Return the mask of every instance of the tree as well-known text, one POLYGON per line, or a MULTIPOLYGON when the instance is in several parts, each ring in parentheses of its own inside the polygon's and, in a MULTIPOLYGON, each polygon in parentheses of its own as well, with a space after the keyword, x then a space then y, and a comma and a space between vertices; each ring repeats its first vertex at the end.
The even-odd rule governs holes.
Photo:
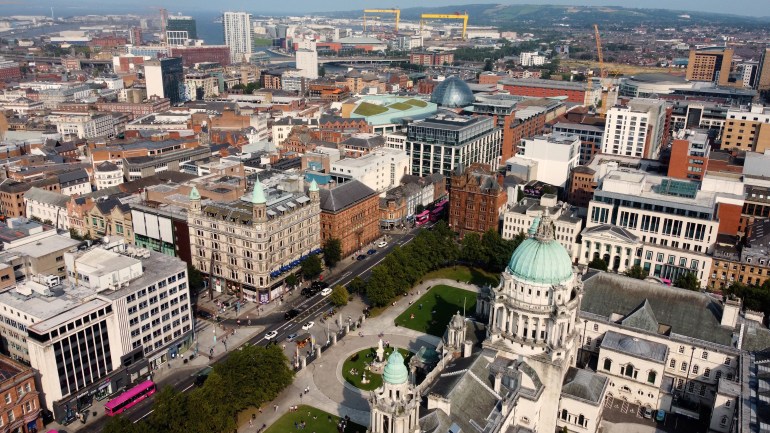
POLYGON ((355 278, 348 283, 347 288, 348 292, 352 294, 363 294, 366 289, 366 283, 360 276, 356 276, 355 278))
POLYGON ((326 266, 330 268, 333 267, 341 260, 342 256, 341 241, 337 238, 329 238, 323 243, 324 259, 326 266))
POLYGON ((350 296, 348 291, 343 285, 337 285, 332 289, 332 293, 329 297, 329 301, 334 305, 338 307, 342 306, 347 305, 349 297, 350 296))
POLYGON ((474 264, 481 264, 486 262, 486 252, 479 236, 477 233, 467 233, 463 238, 461 245, 461 253, 460 257, 463 261, 474 264))
POLYGON ((636 264, 626 270, 624 274, 629 277, 642 280, 646 278, 650 274, 643 269, 640 265, 636 264))
POLYGON ((188 401, 188 394, 180 393, 170 386, 166 386, 154 397, 153 410, 149 420, 152 431, 159 431, 174 433, 183 433, 190 430, 185 428, 189 408, 188 401))
POLYGON ((701 287, 700 282, 694 272, 688 272, 677 277, 674 282, 674 286, 688 290, 696 291, 700 291, 701 287))
POLYGON ((384 306, 391 302, 395 295, 394 285, 389 271, 384 265, 378 265, 373 270, 370 278, 366 286, 366 294, 367 298, 372 305, 379 307, 384 306))
POLYGON ((493 60, 489 58, 488 57, 485 61, 483 69, 485 71, 492 71, 494 68, 493 60))
POLYGON ((121 414, 114 417, 110 418, 104 427, 103 433, 136 433, 138 429, 134 423, 126 417, 121 414))
POLYGON ((319 77, 325 77, 326 71, 324 66, 323 65, 319 65, 318 72, 319 77))
POLYGON ((588 263, 588 267, 594 269, 605 271, 607 271, 608 267, 607 263, 603 260, 602 259, 597 257, 592 260, 592 261, 588 263))
POLYGON ((322 264, 320 258, 316 254, 311 255, 301 262, 301 272, 304 278, 311 280, 317 278, 321 274, 322 270, 322 264))
POLYGON ((285 280, 285 284, 290 287, 292 288, 296 287, 299 283, 299 279, 297 275, 295 273, 288 275, 285 280))

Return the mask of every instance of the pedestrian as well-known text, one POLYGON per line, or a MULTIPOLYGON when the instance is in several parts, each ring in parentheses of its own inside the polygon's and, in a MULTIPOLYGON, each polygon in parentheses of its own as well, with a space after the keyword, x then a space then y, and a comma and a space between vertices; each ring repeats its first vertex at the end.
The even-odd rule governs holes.
POLYGON ((260 406, 258 409, 258 411, 260 414, 263 413, 263 412, 260 406))
POLYGON ((240 328, 241 325, 241 323, 240 319, 237 319, 237 324, 240 328))
POLYGON ((249 427, 253 427, 253 420, 251 419, 249 419, 249 427))
POLYGON ((301 400, 302 400, 303 395, 303 391, 302 393, 301 391, 299 395, 301 400))
POLYGON ((277 412, 278 408, 278 405, 274 405, 274 412, 277 412))

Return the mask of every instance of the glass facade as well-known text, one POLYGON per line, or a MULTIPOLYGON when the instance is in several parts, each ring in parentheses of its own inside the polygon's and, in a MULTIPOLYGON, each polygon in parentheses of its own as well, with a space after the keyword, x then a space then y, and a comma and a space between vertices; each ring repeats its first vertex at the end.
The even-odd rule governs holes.
POLYGON ((444 107, 452 108, 465 107, 473 104, 475 98, 468 84, 457 76, 451 76, 446 79, 437 86, 432 93, 430 101, 444 107))

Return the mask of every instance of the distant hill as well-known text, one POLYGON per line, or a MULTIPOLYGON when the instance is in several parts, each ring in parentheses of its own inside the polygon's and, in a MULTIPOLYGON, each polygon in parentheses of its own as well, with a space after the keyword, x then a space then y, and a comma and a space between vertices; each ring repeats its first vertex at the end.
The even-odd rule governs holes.
MULTIPOLYGON (((667 27, 677 27, 697 25, 721 25, 730 28, 750 29, 756 27, 767 26, 770 21, 770 17, 754 17, 690 11, 680 11, 660 9, 643 9, 614 6, 574 6, 534 4, 530 5, 516 5, 470 4, 466 5, 409 8, 400 10, 402 19, 418 21, 421 13, 445 13, 468 12, 470 25, 495 25, 505 29, 539 28, 544 29, 556 26, 567 26, 575 28, 590 28, 594 23, 605 29, 620 28, 643 25, 653 25, 667 27)), ((362 16, 360 10, 333 13, 338 16, 353 18, 362 16)))

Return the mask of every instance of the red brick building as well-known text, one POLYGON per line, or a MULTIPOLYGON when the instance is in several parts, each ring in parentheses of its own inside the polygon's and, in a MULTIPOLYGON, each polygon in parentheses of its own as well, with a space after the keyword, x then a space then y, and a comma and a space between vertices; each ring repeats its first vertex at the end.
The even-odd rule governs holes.
POLYGON ((262 86, 265 89, 282 89, 281 80, 282 78, 281 73, 270 72, 268 71, 264 71, 261 76, 262 86))
POLYGON ((574 206, 588 208, 589 202, 593 199, 594 191, 598 185, 595 179, 595 171, 587 166, 578 166, 573 169, 571 173, 571 178, 569 184, 568 203, 574 206))
POLYGON ((5 82, 16 81, 22 78, 20 66, 17 62, 9 61, 0 61, 0 82, 5 82))
POLYGON ((342 184, 332 189, 320 189, 321 225, 321 234, 322 242, 328 239, 335 238, 340 240, 343 258, 359 250, 380 236, 379 215, 379 196, 375 191, 357 180, 353 180, 342 184))
POLYGON ((0 383, 0 395, 4 396, 0 401, 0 423, 3 427, 3 431, 14 432, 34 433, 41 432, 44 426, 40 414, 42 408, 39 393, 36 388, 36 380, 37 372, 30 367, 12 360, 5 356, 0 356, 0 368, 3 372, 2 379, 0 383))
MULTIPOLYGON (((521 80, 501 80, 504 89, 513 95, 533 97, 554 97, 567 96, 567 101, 583 105, 587 99, 594 99, 592 98, 587 98, 588 91, 586 87, 586 83, 580 82, 574 82, 536 79, 523 79, 521 80)), ((595 89, 592 93, 597 93, 595 89)), ((600 97, 600 91, 597 96, 600 97)))
POLYGON ((454 54, 450 52, 410 52, 410 63, 426 66, 440 66, 446 63, 451 65, 454 61, 454 54))
POLYGON ((503 140, 501 151, 503 162, 516 155, 518 144, 525 138, 531 138, 544 132, 547 114, 547 110, 526 109, 528 110, 515 111, 504 118, 503 140))
POLYGON ((505 75, 501 75, 497 73, 487 71, 489 72, 484 72, 479 75, 479 84, 497 84, 501 79, 506 77, 505 75))
POLYGON ((454 174, 451 178, 451 186, 449 196, 449 202, 450 206, 449 217, 450 228, 462 237, 469 233, 476 233, 480 235, 491 229, 498 230, 500 212, 507 200, 507 193, 498 180, 496 173, 492 172, 487 164, 472 164, 462 172, 454 174))
POLYGON ((694 134, 684 130, 684 133, 680 135, 672 141, 671 152, 667 176, 681 179, 692 180, 702 180, 708 168, 710 144, 707 134, 701 133, 694 134))
POLYGON ((229 48, 225 45, 212 45, 208 46, 192 46, 170 47, 170 57, 182 57, 184 67, 194 67, 196 63, 213 62, 218 63, 223 66, 230 66, 230 55, 229 48))
POLYGON ((97 49, 114 48, 124 46, 128 43, 127 39, 124 37, 108 36, 100 37, 94 38, 86 44, 92 48, 97 49))
POLYGON ((309 96, 312 98, 319 98, 324 101, 333 102, 339 102, 349 97, 350 93, 346 87, 324 84, 310 84, 309 89, 309 96))

